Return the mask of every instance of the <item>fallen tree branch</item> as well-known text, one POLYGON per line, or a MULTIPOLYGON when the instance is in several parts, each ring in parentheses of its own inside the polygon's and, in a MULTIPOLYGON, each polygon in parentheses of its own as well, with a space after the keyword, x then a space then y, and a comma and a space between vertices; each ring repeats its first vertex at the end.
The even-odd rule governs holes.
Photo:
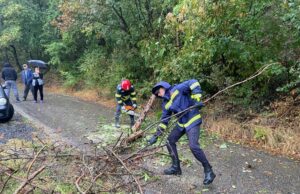
POLYGON ((25 180, 14 193, 14 194, 18 194, 26 185, 40 173, 47 167, 44 165, 41 167, 29 176, 28 179, 25 180))
POLYGON ((15 172, 12 172, 12 174, 9 174, 8 177, 4 183, 1 189, 0 194, 3 192, 5 187, 7 183, 10 179, 10 177, 11 179, 13 175, 14 174, 18 171, 13 171, 15 172))
POLYGON ((33 192, 34 188, 31 188, 25 192, 24 193, 24 194, 28 194, 33 192))
POLYGON ((120 188, 124 186, 135 182, 135 180, 133 180, 129 181, 129 182, 117 185, 113 188, 105 190, 101 190, 98 192, 103 193, 117 193, 115 191, 120 188))
POLYGON ((145 146, 144 148, 133 153, 128 156, 124 159, 122 160, 124 161, 129 159, 135 156, 140 155, 146 152, 147 151, 151 151, 155 150, 156 151, 161 148, 167 145, 165 144, 163 145, 157 146, 152 148, 148 150, 146 149, 150 146, 145 146))
MULTIPOLYGON (((44 191, 48 191, 48 189, 42 187, 42 186, 34 184, 35 183, 27 183, 32 186, 40 189, 44 191)), ((19 181, 24 182, 25 180, 19 177, 17 177, 13 175, 9 174, 11 173, 6 172, 5 174, 9 176, 11 175, 11 177, 19 181)))
MULTIPOLYGON (((36 157, 39 159, 49 157, 61 158, 66 157, 80 157, 80 155, 78 154, 58 154, 60 155, 52 154, 47 154, 47 155, 36 157)), ((15 154, 13 154, 11 155, 15 157, 7 158, 1 158, 0 161, 19 160, 27 160, 36 158, 31 156, 27 157, 16 157, 15 154)), ((104 156, 100 155, 85 155, 85 157, 89 157, 94 159, 105 160, 107 159, 107 157, 103 155, 104 156)))
POLYGON ((84 193, 87 193, 94 185, 98 178, 99 178, 105 173, 102 172, 100 173, 96 176, 93 178, 92 183, 86 190, 84 193))
POLYGON ((37 153, 32 161, 29 165, 27 172, 27 180, 29 175, 29 174, 32 167, 32 166, 38 157, 39 155, 46 146, 44 145, 37 153))
POLYGON ((145 107, 141 113, 138 119, 135 123, 133 127, 132 126, 132 131, 135 132, 139 129, 142 123, 146 117, 146 116, 152 105, 156 97, 156 96, 152 94, 145 107))
POLYGON ((132 177, 136 183, 141 194, 143 194, 143 191, 139 182, 137 179, 131 172, 122 160, 118 157, 116 153, 111 150, 109 150, 113 155, 122 165, 126 170, 132 177))
POLYGON ((84 174, 86 173, 82 172, 82 175, 76 179, 75 184, 77 189, 81 194, 85 194, 85 192, 81 190, 81 187, 79 185, 80 180, 86 175, 84 174))
POLYGON ((113 149, 117 146, 121 139, 123 135, 123 132, 122 132, 116 142, 113 147, 113 149))
POLYGON ((42 140, 38 135, 34 135, 35 139, 36 137, 38 141, 43 145, 45 145, 45 144, 42 140))
POLYGON ((123 139, 121 143, 123 146, 126 145, 128 145, 130 143, 143 136, 145 131, 144 130, 140 130, 138 131, 137 131, 132 134, 128 137, 123 139))
MULTIPOLYGON (((132 159, 133 160, 139 160, 139 159, 154 155, 155 154, 157 154, 159 149, 164 146, 160 146, 162 147, 156 147, 156 149, 149 151, 141 153, 136 154, 132 159)), ((166 155, 169 156, 169 154, 166 155)))

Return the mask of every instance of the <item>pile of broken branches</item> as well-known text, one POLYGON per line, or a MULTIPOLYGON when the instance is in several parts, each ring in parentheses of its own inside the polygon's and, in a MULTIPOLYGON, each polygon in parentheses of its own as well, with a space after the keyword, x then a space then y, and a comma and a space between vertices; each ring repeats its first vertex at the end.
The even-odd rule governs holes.
POLYGON ((151 176, 152 172, 142 167, 141 162, 143 158, 154 154, 164 146, 159 146, 145 149, 141 151, 129 154, 121 153, 124 149, 120 143, 121 137, 111 146, 99 148, 93 146, 93 153, 84 153, 71 146, 55 143, 46 143, 39 139, 39 141, 34 141, 29 145, 18 146, 17 143, 1 150, 0 155, 0 193, 31 193, 34 191, 39 191, 43 193, 52 193, 57 192, 57 185, 63 183, 73 186, 73 192, 86 193, 115 192, 124 192, 143 193, 143 186, 147 184, 144 180, 145 173, 151 176))

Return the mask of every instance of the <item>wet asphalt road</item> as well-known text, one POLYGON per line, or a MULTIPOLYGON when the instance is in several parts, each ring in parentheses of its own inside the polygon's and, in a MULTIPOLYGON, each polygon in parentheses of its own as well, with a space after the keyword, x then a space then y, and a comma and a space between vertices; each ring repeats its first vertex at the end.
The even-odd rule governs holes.
MULTIPOLYGON (((146 186, 145 193, 229 193, 255 193, 296 194, 300 193, 300 166, 299 161, 294 161, 289 159, 276 156, 272 156, 263 152, 244 147, 239 145, 227 144, 227 148, 219 148, 225 142, 215 141, 204 148, 204 149, 217 175, 217 177, 212 185, 208 187, 202 186, 203 176, 203 168, 197 163, 186 145, 178 146, 181 159, 187 158, 191 161, 186 165, 182 166, 183 176, 168 176, 160 175, 168 165, 163 166, 157 158, 147 159, 144 166, 157 174, 158 181, 146 186)), ((15 109, 30 120, 48 128, 45 132, 54 138, 58 138, 76 146, 84 145, 86 139, 85 134, 95 131, 100 122, 112 123, 114 111, 100 105, 88 102, 84 102, 72 97, 51 94, 47 94, 45 98, 45 103, 41 104, 36 104, 30 101, 15 104, 15 109)), ((5 135, 9 131, 15 131, 10 134, 16 138, 24 136, 11 134, 24 134, 25 139, 34 129, 27 124, 22 124, 22 120, 17 113, 10 124, 1 124, 0 133, 5 135), (12 128, 11 125, 17 125, 12 128)))
POLYGON ((97 130, 98 126, 102 123, 110 123, 114 120, 112 120, 113 111, 105 107, 98 104, 87 102, 81 101, 75 98, 67 96, 63 96, 54 94, 48 94, 45 96, 44 103, 34 103, 32 100, 24 101, 20 103, 16 103, 14 104, 16 111, 20 112, 24 115, 30 120, 34 120, 35 123, 38 123, 38 126, 45 126, 48 128, 46 132, 51 136, 56 137, 60 136, 61 140, 67 142, 72 145, 81 149, 88 140, 84 136, 89 133, 97 130))
POLYGON ((25 121, 23 117, 18 113, 15 113, 11 121, 6 123, 0 123, 0 145, 3 144, 4 144, 11 139, 18 138, 16 139, 31 140, 33 132, 37 131, 36 130, 34 127, 25 121))
MULTIPOLYGON (((277 194, 300 194, 300 165, 299 161, 295 161, 285 158, 272 156, 263 152, 240 146, 241 145, 227 144, 227 149, 221 149, 220 146, 225 142, 216 142, 209 145, 204 149, 217 176, 213 184, 209 186, 202 185, 203 177, 203 168, 193 157, 187 145, 183 146, 179 146, 182 161, 188 158, 192 160, 191 164, 182 165, 183 176, 172 176, 160 175, 160 181, 153 184, 153 186, 149 185, 146 187, 150 190, 146 193, 209 193, 213 194, 220 193, 235 193, 256 194, 260 193, 277 194)), ((145 165, 149 169, 153 171, 157 174, 162 174, 164 168, 168 168, 168 165, 162 167, 162 165, 152 160, 145 165)))

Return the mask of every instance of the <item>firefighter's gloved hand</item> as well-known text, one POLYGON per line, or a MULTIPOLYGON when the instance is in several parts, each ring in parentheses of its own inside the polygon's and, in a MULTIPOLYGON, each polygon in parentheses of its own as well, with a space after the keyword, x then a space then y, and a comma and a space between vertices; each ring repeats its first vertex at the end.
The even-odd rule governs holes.
POLYGON ((132 106, 135 110, 137 108, 137 104, 133 104, 132 106))
POLYGON ((163 133, 164 129, 162 127, 158 126, 156 131, 155 136, 157 136, 157 137, 161 135, 163 133))
POLYGON ((156 135, 154 135, 147 141, 149 145, 152 145, 156 143, 158 138, 156 135))
POLYGON ((202 102, 196 102, 195 105, 195 107, 201 108, 204 107, 204 103, 202 102))
POLYGON ((192 94, 191 97, 193 99, 197 102, 200 102, 201 100, 202 95, 200 94, 192 94))

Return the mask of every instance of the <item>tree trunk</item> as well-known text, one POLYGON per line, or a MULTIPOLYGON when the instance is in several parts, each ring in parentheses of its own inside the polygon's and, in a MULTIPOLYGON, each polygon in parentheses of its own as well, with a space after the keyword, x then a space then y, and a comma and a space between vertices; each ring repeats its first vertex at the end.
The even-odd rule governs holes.
POLYGON ((9 58, 6 46, 4 49, 3 48, 5 58, 4 62, 10 63, 9 62, 9 58))
POLYGON ((133 133, 129 136, 121 140, 121 144, 123 147, 127 147, 128 145, 129 144, 133 142, 138 139, 144 135, 144 131, 142 130, 138 130, 140 131, 137 131, 133 133))
POLYGON ((17 68, 18 66, 19 71, 22 71, 22 67, 20 63, 19 62, 18 57, 15 46, 14 45, 10 45, 10 47, 14 50, 12 52, 14 56, 16 62, 17 68))
POLYGON ((152 105, 156 97, 155 95, 152 95, 148 101, 145 107, 140 115, 140 116, 132 128, 133 132, 136 132, 140 127, 142 123, 146 117, 146 116, 152 105))
POLYGON ((122 14, 122 10, 123 9, 119 8, 119 12, 113 5, 112 8, 113 10, 120 20, 120 28, 125 32, 130 35, 132 34, 130 33, 128 25, 125 19, 122 14))

